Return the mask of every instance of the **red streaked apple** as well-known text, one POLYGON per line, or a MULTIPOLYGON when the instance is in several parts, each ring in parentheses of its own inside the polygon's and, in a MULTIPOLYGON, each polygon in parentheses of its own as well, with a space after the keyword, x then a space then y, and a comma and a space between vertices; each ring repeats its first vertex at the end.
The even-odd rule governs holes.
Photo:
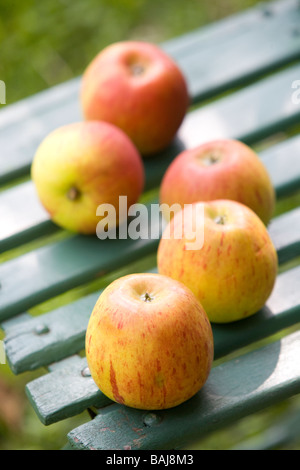
POLYGON ((230 199, 238 201, 251 208, 263 221, 267 225, 272 217, 275 205, 275 192, 267 170, 258 155, 247 145, 237 140, 225 139, 207 142, 197 147, 181 152, 170 165, 163 178, 160 190, 160 202, 170 205, 177 203, 183 208, 184 204, 189 204, 199 201, 207 201, 219 199, 230 199))
POLYGON ((142 41, 121 41, 112 44, 103 49, 90 63, 83 74, 80 98, 84 115, 87 120, 103 120, 114 124, 123 129, 135 144, 143 156, 158 152, 170 144, 177 132, 186 113, 189 103, 189 99, 186 81, 178 65, 159 47, 151 43, 142 41))
POLYGON ((271 293, 276 279, 278 262, 275 247, 265 226, 259 217, 247 206, 232 200, 217 200, 203 203, 199 202, 186 206, 183 210, 176 213, 167 226, 169 239, 162 237, 159 244, 157 257, 158 269, 159 273, 168 276, 183 283, 190 288, 196 297, 202 304, 209 318, 212 323, 226 323, 236 321, 253 315, 263 307, 271 293), (204 230, 204 241, 201 249, 192 250, 186 245, 191 243, 191 237, 186 230, 182 230, 183 236, 177 239, 172 235, 176 230, 176 225, 184 223, 183 212, 187 218, 196 212, 191 209, 196 205, 204 205, 203 220, 194 220, 198 225, 193 231, 204 230))
POLYGON ((190 398, 202 388, 209 375, 213 358, 213 339, 211 325, 203 308, 189 289, 182 284, 168 277, 151 273, 140 273, 124 276, 112 282, 101 294, 94 308, 89 321, 86 334, 86 357, 91 374, 95 382, 102 392, 112 400, 130 407, 148 410, 166 409, 176 406, 190 398))
POLYGON ((115 126, 108 123, 96 121, 74 123, 60 127, 49 134, 40 145, 34 157, 31 173, 39 198, 52 219, 57 225, 74 232, 85 234, 96 234, 96 227, 100 230, 101 221, 96 214, 97 207, 101 204, 110 204, 116 208, 116 216, 109 227, 124 221, 119 219, 119 195, 127 196, 128 206, 136 203, 144 187, 144 166, 139 152, 125 133, 115 126))

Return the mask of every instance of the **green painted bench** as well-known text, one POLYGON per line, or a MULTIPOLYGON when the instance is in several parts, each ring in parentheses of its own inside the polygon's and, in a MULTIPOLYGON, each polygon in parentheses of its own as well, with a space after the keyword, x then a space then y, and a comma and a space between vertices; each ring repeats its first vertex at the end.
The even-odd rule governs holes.
MULTIPOLYGON (((159 155, 145 161, 146 171, 146 189, 142 199, 149 204, 156 201, 161 178, 170 162, 182 149, 194 146, 208 139, 222 137, 239 139, 256 148, 270 173, 278 198, 277 212, 268 229, 278 252, 280 270, 274 290, 265 307, 251 318, 230 325, 213 325, 215 344, 215 363, 207 382, 201 391, 189 401, 171 410, 150 413, 114 404, 98 390, 89 374, 84 353, 85 330, 91 311, 100 292, 114 277, 134 271, 155 271, 158 240, 105 240, 66 233, 54 225, 38 202, 29 174, 32 158, 38 144, 49 131, 63 124, 81 119, 78 101, 80 77, 10 106, 2 107, 0 114, 0 250, 3 261, 0 265, 0 323, 5 336, 5 353, 11 369, 15 374, 45 368, 46 372, 27 384, 26 394, 40 419, 46 426, 89 410, 85 423, 70 431, 66 439, 71 449, 174 449, 188 447, 190 443, 256 412, 291 398, 300 393, 300 266, 296 259, 300 254, 300 206, 297 192, 300 188, 300 103, 294 99, 292 85, 300 76, 300 4, 295 0, 286 0, 273 3, 268 3, 169 41, 161 45, 180 65, 188 81, 192 105, 172 145, 159 155), (36 307, 52 299, 56 305, 42 315, 31 315, 36 307)), ((300 409, 268 431, 263 441, 249 440, 236 448, 270 448, 300 435, 300 409)))

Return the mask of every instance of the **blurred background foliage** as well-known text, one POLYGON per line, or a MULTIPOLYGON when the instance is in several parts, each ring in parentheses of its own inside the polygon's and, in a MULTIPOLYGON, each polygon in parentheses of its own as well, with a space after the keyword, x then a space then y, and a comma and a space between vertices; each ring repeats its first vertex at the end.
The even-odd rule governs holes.
MULTIPOLYGON (((259 0, 75 0, 22 0, 0 0, 0 41, 1 45, 0 78, 6 82, 7 105, 82 74, 86 66, 99 51, 108 44, 121 40, 136 39, 159 43, 255 5, 259 0)), ((47 427, 42 425, 28 402, 25 393, 25 384, 46 371, 42 370, 25 373, 15 377, 7 365, 0 365, 0 449, 60 449, 65 445, 67 432, 88 419, 87 413, 47 427)), ((268 426, 270 419, 287 408, 293 410, 294 402, 289 401, 274 409, 266 410, 208 438, 195 446, 200 448, 221 449, 231 447, 246 437, 255 436, 268 426)))
POLYGON ((1 46, 0 77, 7 85, 7 103, 10 103, 81 74, 91 59, 104 47, 113 42, 126 39, 141 39, 158 43, 257 4, 257 0, 99 0, 21 0, 0 0, 0 40, 1 46))

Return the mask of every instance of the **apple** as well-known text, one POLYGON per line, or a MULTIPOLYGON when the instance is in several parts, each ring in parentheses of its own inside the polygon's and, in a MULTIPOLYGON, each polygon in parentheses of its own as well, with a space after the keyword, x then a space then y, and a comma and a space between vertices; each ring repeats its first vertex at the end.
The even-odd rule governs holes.
POLYGON ((129 407, 148 410, 167 409, 178 405, 187 400, 199 391, 207 380, 213 362, 213 339, 211 325, 203 308, 189 289, 182 284, 168 277, 152 273, 128 274, 112 282, 102 293, 97 301, 90 317, 86 333, 86 357, 91 374, 99 389, 112 400, 129 407))
MULTIPOLYGON (((123 222, 124 215, 119 213, 119 195, 127 196, 128 207, 138 200, 144 186, 144 166, 139 152, 124 132, 112 124, 98 121, 72 123, 58 128, 49 134, 42 142, 38 148, 34 157, 31 170, 32 179, 42 204, 48 212, 51 218, 57 225, 74 232, 85 234, 96 234, 96 227, 101 231, 101 221, 96 214, 97 207, 101 204, 110 204, 116 208, 115 226, 123 222)), ((114 221, 110 221, 110 227, 114 226, 114 221)))
POLYGON ((228 200, 216 200, 208 202, 200 202, 185 206, 183 210, 176 213, 167 226, 169 237, 163 235, 159 243, 157 257, 158 272, 181 282, 191 289, 194 294, 204 307, 211 323, 227 323, 243 319, 252 315, 262 308, 272 291, 276 279, 278 262, 275 248, 266 227, 258 216, 248 207, 236 201, 228 200), (173 233, 179 233, 178 224, 185 226, 184 220, 188 220, 193 217, 195 206, 202 206, 203 212, 203 217, 194 218, 194 233, 203 230, 203 243, 200 249, 190 249, 192 237, 191 229, 182 227, 182 237, 175 237, 173 233))
POLYGON ((275 192, 267 170, 258 155, 248 146, 240 141, 229 139, 224 139, 207 142, 194 148, 188 149, 180 153, 169 166, 162 180, 160 191, 160 202, 170 206, 177 202, 183 209, 184 204, 189 204, 199 201, 207 201, 219 199, 228 199, 238 201, 251 208, 267 226, 273 214, 275 203, 275 192))
POLYGON ((83 75, 80 99, 84 117, 88 120, 103 120, 117 125, 129 136, 144 157, 164 149, 172 141, 186 113, 189 103, 189 99, 186 81, 178 65, 159 47, 152 43, 141 41, 121 41, 109 45, 96 56, 87 67, 83 75))

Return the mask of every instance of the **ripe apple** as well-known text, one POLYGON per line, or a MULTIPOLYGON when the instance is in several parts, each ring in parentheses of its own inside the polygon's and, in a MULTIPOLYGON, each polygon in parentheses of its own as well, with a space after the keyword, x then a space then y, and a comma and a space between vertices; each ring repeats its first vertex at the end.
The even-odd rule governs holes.
POLYGON ((244 204, 251 208, 262 220, 267 226, 273 214, 275 203, 275 192, 271 180, 265 167, 256 153, 247 145, 237 140, 226 139, 207 142, 195 148, 188 149, 180 153, 170 165, 163 178, 160 191, 160 203, 171 205, 177 203, 183 208, 184 204, 189 204, 199 201, 207 201, 219 199, 226 199, 235 200, 244 204))
POLYGON ((171 408, 187 400, 200 390, 206 381, 211 368, 213 357, 213 339, 211 325, 203 308, 189 289, 182 284, 170 278, 157 274, 143 273, 124 276, 112 282, 101 294, 94 308, 89 321, 86 334, 86 357, 92 377, 102 392, 112 400, 130 407, 148 410, 171 408))
POLYGON ((183 210, 176 213, 167 226, 165 230, 169 230, 169 239, 163 235, 159 244, 157 257, 159 273, 169 276, 183 283, 189 287, 203 306, 209 318, 212 323, 224 323, 231 322, 245 318, 253 314, 263 307, 273 288, 277 272, 277 253, 265 226, 259 217, 248 207, 238 202, 230 200, 218 200, 209 202, 200 202, 185 206, 183 210), (201 249, 191 250, 187 245, 192 237, 188 230, 182 230, 183 237, 176 239, 173 235, 178 224, 184 224, 183 212, 187 220, 195 214, 191 211, 195 205, 203 205, 203 220, 195 219, 194 233, 200 230, 204 230, 204 242, 201 249))
MULTIPOLYGON (((128 206, 135 203, 143 190, 144 182, 144 169, 141 157, 134 145, 125 133, 115 126, 104 122, 89 121, 74 123, 60 127, 49 134, 40 145, 34 157, 31 173, 39 198, 55 223, 62 227, 75 232, 86 234, 96 234, 96 225, 101 226, 101 222, 95 213, 99 204, 112 204, 116 210, 116 226, 119 222, 119 195, 127 196, 128 206)), ((115 223, 111 220, 110 227, 115 223)))
POLYGON ((177 64, 159 47, 151 43, 140 41, 122 41, 110 45, 103 49, 92 61, 88 66, 83 75, 81 93, 80 95, 83 113, 87 120, 99 119, 112 123, 123 129, 135 144, 144 157, 165 148, 173 139, 186 113, 189 102, 188 90, 184 76, 177 64))

